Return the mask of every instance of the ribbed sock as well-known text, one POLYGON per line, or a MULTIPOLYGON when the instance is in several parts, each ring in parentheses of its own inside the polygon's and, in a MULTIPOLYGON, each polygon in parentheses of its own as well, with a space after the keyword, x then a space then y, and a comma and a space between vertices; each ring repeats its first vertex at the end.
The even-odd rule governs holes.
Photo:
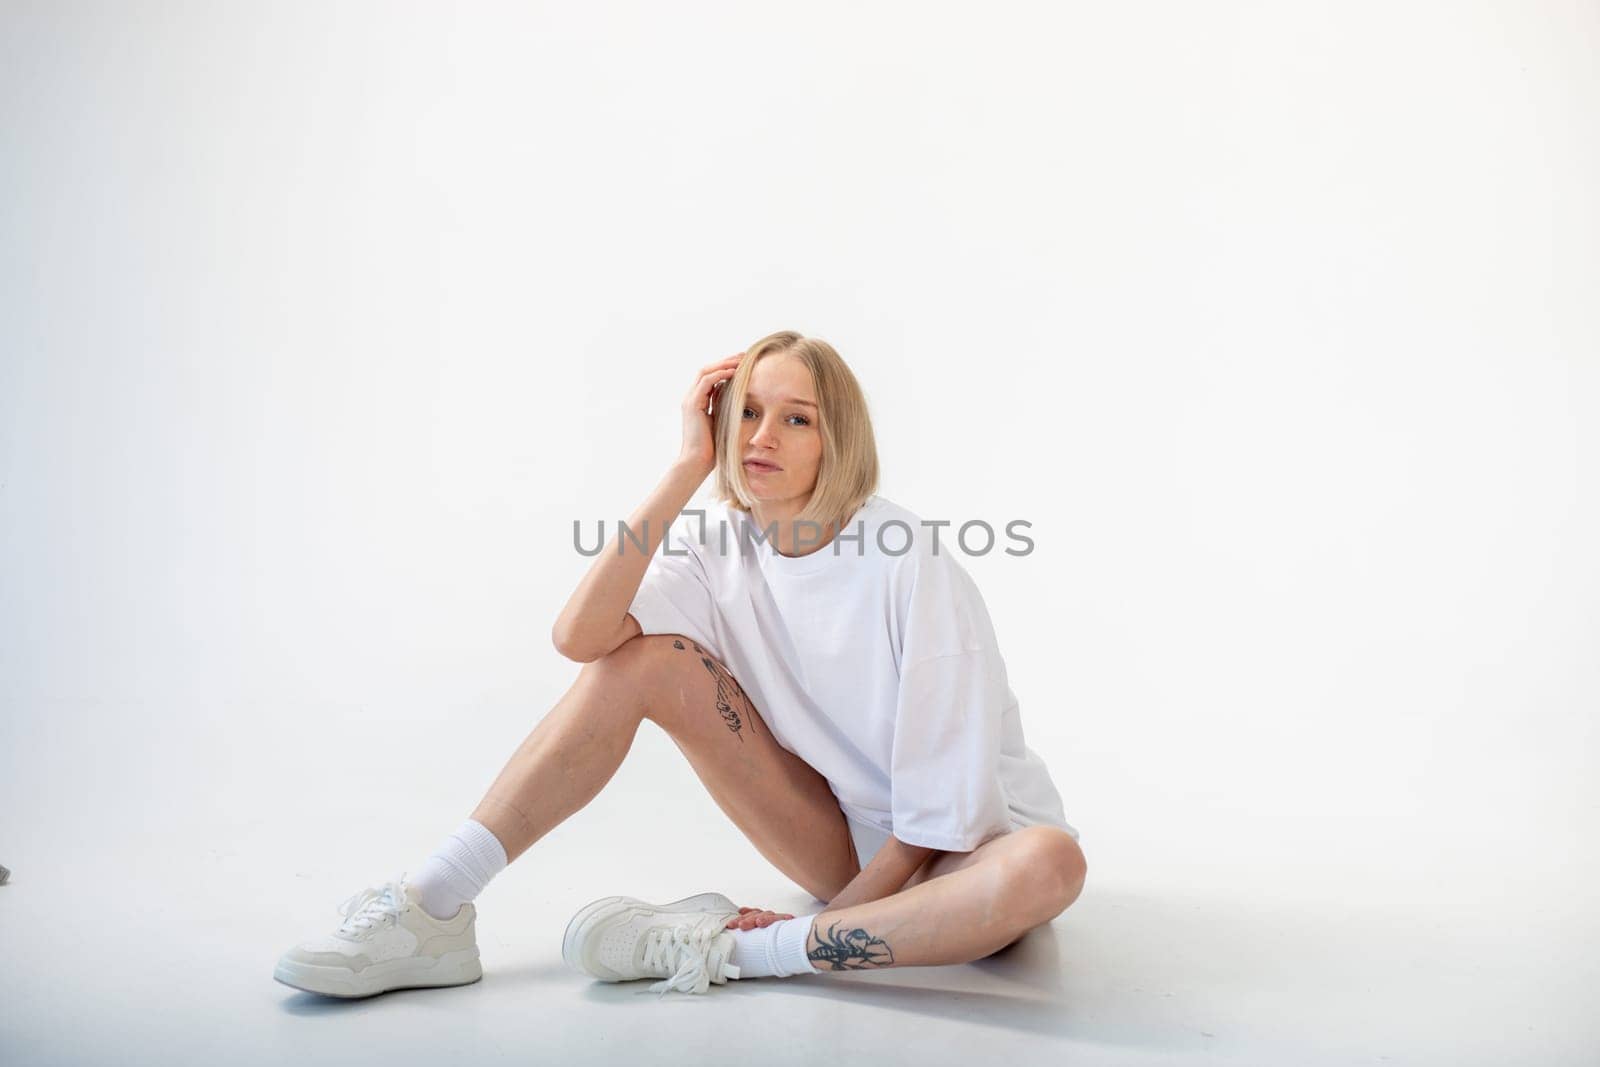
POLYGON ((475 899, 493 877, 507 866, 507 857, 503 847, 491 831, 474 820, 468 819, 439 845, 408 883, 416 889, 422 909, 437 919, 449 919, 457 914, 462 905, 475 899))
POLYGON ((740 968, 740 978, 767 976, 786 977, 801 974, 818 973, 806 954, 806 945, 815 915, 803 915, 792 919, 780 920, 764 928, 749 930, 731 930, 736 944, 729 962, 740 968))

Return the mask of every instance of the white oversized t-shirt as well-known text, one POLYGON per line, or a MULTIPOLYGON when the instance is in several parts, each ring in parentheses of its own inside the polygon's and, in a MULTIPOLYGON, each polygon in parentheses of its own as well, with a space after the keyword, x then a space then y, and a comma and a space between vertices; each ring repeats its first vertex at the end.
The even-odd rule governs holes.
POLYGON ((739 682, 780 745, 802 758, 828 781, 844 813, 912 845, 962 852, 1006 831, 1043 822, 1080 835, 1066 822, 1061 799, 1042 760, 1025 745, 1018 710, 985 603, 946 538, 937 544, 915 514, 875 494, 846 523, 838 538, 807 555, 792 558, 773 551, 753 517, 720 503, 694 504, 672 524, 629 609, 646 634, 679 633, 694 640, 724 664, 739 682), (704 523, 692 511, 705 508, 704 523))

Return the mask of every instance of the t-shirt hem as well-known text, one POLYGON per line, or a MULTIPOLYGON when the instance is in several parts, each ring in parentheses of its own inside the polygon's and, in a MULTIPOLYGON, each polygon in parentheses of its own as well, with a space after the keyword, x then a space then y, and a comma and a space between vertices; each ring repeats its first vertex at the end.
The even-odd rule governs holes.
POLYGON ((994 837, 1010 831, 1009 830, 976 836, 971 838, 915 831, 903 832, 901 827, 890 831, 896 838, 910 845, 952 852, 969 852, 994 837))
POLYGON ((1076 828, 1064 822, 1045 821, 1027 822, 1013 814, 1008 817, 1007 829, 996 833, 981 835, 975 838, 910 831, 907 837, 899 828, 886 831, 907 844, 953 852, 969 852, 995 837, 1034 825, 1049 825, 1065 831, 1076 841, 1081 837, 1076 828))
POLYGON ((639 624, 643 635, 656 635, 670 633, 682 633, 691 627, 685 627, 681 613, 671 601, 657 590, 642 586, 627 610, 639 624))

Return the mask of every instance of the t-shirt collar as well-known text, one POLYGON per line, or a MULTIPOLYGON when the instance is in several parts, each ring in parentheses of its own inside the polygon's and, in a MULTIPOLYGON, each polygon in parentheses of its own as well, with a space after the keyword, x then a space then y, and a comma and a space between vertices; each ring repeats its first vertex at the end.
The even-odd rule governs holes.
MULTIPOLYGON (((757 536, 762 533, 752 513, 740 512, 749 531, 748 536, 757 558, 764 570, 786 576, 796 576, 813 574, 833 566, 843 565, 859 559, 864 550, 855 538, 857 524, 877 498, 874 493, 844 524, 841 532, 851 536, 851 540, 839 544, 838 536, 818 549, 803 556, 786 556, 777 552, 770 541, 757 536)), ((870 539, 870 532, 863 527, 861 533, 870 539)))

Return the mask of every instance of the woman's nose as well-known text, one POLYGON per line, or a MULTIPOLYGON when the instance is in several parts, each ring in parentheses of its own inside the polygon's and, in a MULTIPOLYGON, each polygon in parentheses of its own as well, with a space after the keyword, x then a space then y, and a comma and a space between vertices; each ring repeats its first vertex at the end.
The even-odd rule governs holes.
POLYGON ((767 447, 773 442, 774 436, 769 424, 764 421, 761 421, 751 439, 752 444, 762 447, 767 447))

